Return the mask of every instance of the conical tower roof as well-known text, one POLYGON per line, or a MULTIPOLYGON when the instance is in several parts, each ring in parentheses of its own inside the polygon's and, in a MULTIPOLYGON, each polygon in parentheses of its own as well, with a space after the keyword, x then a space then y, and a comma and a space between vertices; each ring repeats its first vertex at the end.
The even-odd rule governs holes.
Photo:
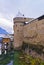
POLYGON ((19 11, 16 16, 17 17, 24 17, 24 14, 23 14, 19 11))

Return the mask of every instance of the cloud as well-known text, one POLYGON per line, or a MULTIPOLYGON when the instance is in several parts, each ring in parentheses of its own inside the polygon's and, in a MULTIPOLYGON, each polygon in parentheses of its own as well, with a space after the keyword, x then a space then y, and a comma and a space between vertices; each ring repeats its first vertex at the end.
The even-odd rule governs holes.
POLYGON ((43 14, 44 14, 44 0, 0 0, 0 13, 1 11, 4 15, 6 17, 10 19, 11 19, 15 16, 16 16, 17 13, 20 9, 21 13, 23 13, 25 16, 30 17, 37 17, 43 14))
POLYGON ((28 17, 36 17, 34 18, 41 16, 43 13, 44 15, 44 0, 0 0, 0 26, 4 28, 5 29, 10 33, 13 31, 13 19, 16 15, 19 10, 22 14, 23 14, 28 17))
POLYGON ((13 22, 11 22, 11 21, 4 18, 0 18, 0 27, 4 29, 9 33, 11 33, 9 34, 13 33, 13 22))

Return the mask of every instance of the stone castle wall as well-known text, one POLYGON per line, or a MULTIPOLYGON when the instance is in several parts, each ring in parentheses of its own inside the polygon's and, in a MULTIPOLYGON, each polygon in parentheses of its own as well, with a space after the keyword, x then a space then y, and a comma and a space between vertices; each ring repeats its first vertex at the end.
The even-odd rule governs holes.
POLYGON ((44 19, 43 19, 39 21, 37 20, 28 24, 29 25, 24 26, 24 34, 23 32, 24 36, 24 42, 35 44, 39 44, 44 45, 44 19))
POLYGON ((34 44, 39 44, 44 45, 44 19, 40 20, 38 20, 38 19, 34 21, 29 23, 29 24, 26 25, 23 23, 28 21, 28 22, 32 19, 28 18, 22 18, 18 17, 17 19, 17 16, 14 20, 14 48, 22 46, 23 41, 24 42, 34 44))

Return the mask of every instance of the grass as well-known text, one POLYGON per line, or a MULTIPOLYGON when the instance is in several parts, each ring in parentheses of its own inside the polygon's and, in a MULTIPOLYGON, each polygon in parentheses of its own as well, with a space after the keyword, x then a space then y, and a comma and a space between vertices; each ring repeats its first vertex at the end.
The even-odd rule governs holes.
POLYGON ((12 65, 44 65, 44 61, 43 61, 39 58, 33 58, 32 56, 24 54, 20 51, 15 51, 14 56, 14 64, 12 65), (23 58, 19 58, 23 56, 25 58, 21 59, 23 58))
POLYGON ((6 55, 5 54, 2 60, 0 60, 0 65, 5 65, 10 62, 10 56, 6 55))
POLYGON ((4 54, 0 56, 1 59, 2 57, 2 60, 0 60, 0 65, 5 65, 9 63, 11 59, 12 61, 13 57, 13 55, 12 57, 10 53, 5 55, 4 54))

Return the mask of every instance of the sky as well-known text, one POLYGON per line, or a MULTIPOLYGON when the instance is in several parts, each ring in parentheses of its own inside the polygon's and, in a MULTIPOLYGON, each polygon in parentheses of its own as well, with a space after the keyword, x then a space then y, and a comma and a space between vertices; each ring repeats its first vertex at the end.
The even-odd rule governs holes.
POLYGON ((44 0, 0 0, 0 27, 2 27, 6 30, 10 33, 13 33, 13 18, 16 17, 16 16, 19 11, 23 14, 24 14, 25 17, 34 18, 36 18, 44 14, 44 0), (8 29, 9 30, 7 30, 7 29, 8 29))

